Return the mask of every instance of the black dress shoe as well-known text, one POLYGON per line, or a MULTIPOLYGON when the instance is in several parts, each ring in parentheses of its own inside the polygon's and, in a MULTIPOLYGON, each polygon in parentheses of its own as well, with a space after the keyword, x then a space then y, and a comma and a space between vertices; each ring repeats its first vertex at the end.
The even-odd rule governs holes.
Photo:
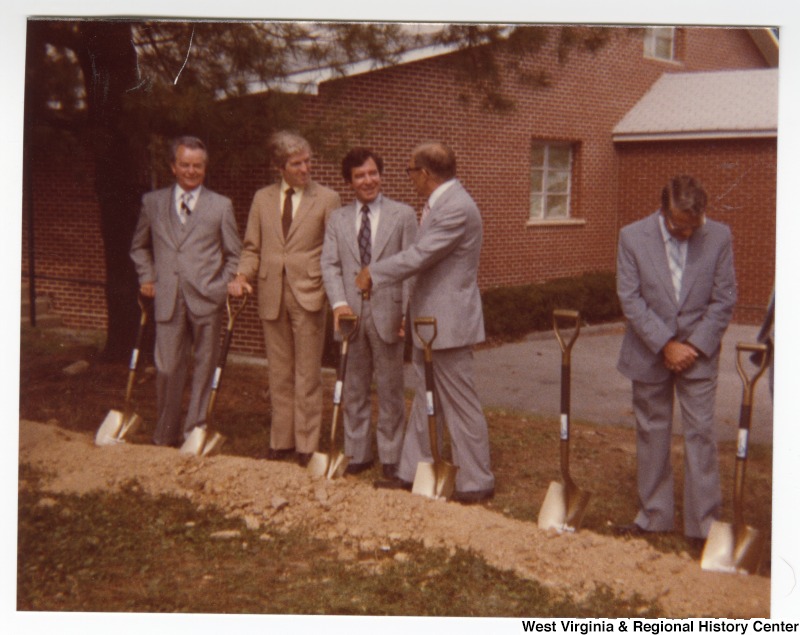
POLYGON ((295 448, 281 449, 268 448, 264 456, 267 460, 274 461, 287 460, 295 453, 295 448))
POLYGON ((464 492, 454 491, 449 500, 463 504, 473 504, 485 501, 494 497, 494 488, 485 490, 465 491, 464 492))
POLYGON ((614 532, 618 535, 635 537, 644 536, 652 532, 644 529, 636 523, 629 523, 631 524, 617 525, 614 526, 614 532))
POLYGON ((358 463, 349 463, 347 467, 343 474, 356 475, 370 469, 374 466, 374 460, 367 461, 358 463))
POLYGON ((312 457, 312 453, 305 453, 297 452, 296 455, 298 465, 302 467, 307 467, 312 457))
POLYGON ((396 463, 390 464, 382 464, 382 472, 385 479, 392 479, 397 478, 397 469, 398 467, 396 463))
POLYGON ((375 480, 373 484, 376 489, 382 489, 401 490, 412 491, 412 483, 396 477, 392 478, 375 480))

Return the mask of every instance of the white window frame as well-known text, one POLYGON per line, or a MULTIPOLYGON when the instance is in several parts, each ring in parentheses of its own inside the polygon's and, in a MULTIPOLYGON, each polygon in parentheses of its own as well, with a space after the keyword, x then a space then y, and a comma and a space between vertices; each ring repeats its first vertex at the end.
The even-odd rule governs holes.
POLYGON ((675 61, 675 51, 676 27, 646 27, 643 40, 644 52, 644 56, 648 58, 666 61, 675 61), (659 43, 668 43, 668 52, 660 50, 659 43))
POLYGON ((547 224, 572 223, 571 212, 572 175, 575 149, 574 144, 567 142, 558 142, 535 139, 531 142, 530 173, 530 195, 528 224, 547 224), (561 151, 567 150, 569 154, 566 166, 554 164, 551 154, 556 149, 561 151), (554 208, 555 198, 565 198, 561 206, 563 213, 550 213, 554 208), (534 164, 534 154, 535 150, 541 150, 542 160, 541 164, 534 164))

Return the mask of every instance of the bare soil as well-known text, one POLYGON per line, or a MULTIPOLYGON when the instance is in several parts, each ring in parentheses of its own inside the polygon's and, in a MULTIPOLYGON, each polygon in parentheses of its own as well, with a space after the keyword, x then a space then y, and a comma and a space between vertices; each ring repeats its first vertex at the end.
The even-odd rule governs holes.
POLYGON ((302 528, 345 551, 390 546, 409 539, 422 541, 427 547, 461 548, 473 551, 493 566, 539 582, 552 589, 569 594, 578 599, 605 587, 626 598, 638 594, 644 601, 657 601, 663 608, 665 617, 707 616, 744 618, 769 616, 771 583, 768 577, 703 572, 697 559, 686 553, 663 553, 644 540, 605 535, 584 529, 569 535, 540 531, 534 522, 512 518, 488 506, 463 506, 454 502, 435 501, 405 492, 374 489, 368 480, 350 477, 332 480, 315 479, 295 464, 265 461, 241 456, 220 455, 203 459, 180 454, 177 450, 137 444, 98 447, 93 444, 93 434, 61 428, 53 422, 20 421, 20 461, 48 474, 43 486, 47 492, 83 494, 100 490, 118 491, 134 482, 147 494, 185 497, 201 508, 216 507, 228 515, 233 525, 240 522, 251 528, 302 528))

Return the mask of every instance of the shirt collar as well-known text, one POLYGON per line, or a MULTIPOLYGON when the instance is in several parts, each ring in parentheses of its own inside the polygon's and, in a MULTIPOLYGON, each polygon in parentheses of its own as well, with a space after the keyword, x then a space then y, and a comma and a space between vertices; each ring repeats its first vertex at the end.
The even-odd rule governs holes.
POLYGON ((440 196, 455 183, 455 179, 451 179, 441 184, 433 191, 429 197, 428 202, 429 207, 432 208, 440 196))

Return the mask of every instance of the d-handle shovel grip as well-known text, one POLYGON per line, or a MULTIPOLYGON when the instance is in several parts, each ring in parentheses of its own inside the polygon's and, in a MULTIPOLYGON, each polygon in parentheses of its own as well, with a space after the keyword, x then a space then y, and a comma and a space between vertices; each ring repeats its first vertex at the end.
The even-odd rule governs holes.
POLYGON ((437 321, 435 317, 419 317, 414 320, 414 327, 415 333, 422 344, 425 352, 425 359, 430 362, 431 359, 431 354, 432 344, 437 335, 437 321), (425 338, 422 333, 423 327, 428 327, 428 326, 432 327, 432 333, 430 338, 425 338))
POLYGON ((553 320, 553 326, 556 338, 562 351, 563 355, 568 357, 571 349, 579 334, 580 330, 580 312, 575 310, 555 309, 552 314, 553 320), (573 331, 571 338, 566 342, 560 331, 560 320, 570 320, 573 331))
POLYGON ((771 358, 769 345, 758 343, 749 343, 739 342, 736 346, 737 354, 736 363, 738 372, 743 383, 744 389, 744 394, 743 403, 752 404, 752 398, 753 390, 757 381, 766 370, 771 358), (760 360, 753 374, 749 376, 745 370, 743 362, 743 357, 745 353, 760 353, 757 357, 760 360))

